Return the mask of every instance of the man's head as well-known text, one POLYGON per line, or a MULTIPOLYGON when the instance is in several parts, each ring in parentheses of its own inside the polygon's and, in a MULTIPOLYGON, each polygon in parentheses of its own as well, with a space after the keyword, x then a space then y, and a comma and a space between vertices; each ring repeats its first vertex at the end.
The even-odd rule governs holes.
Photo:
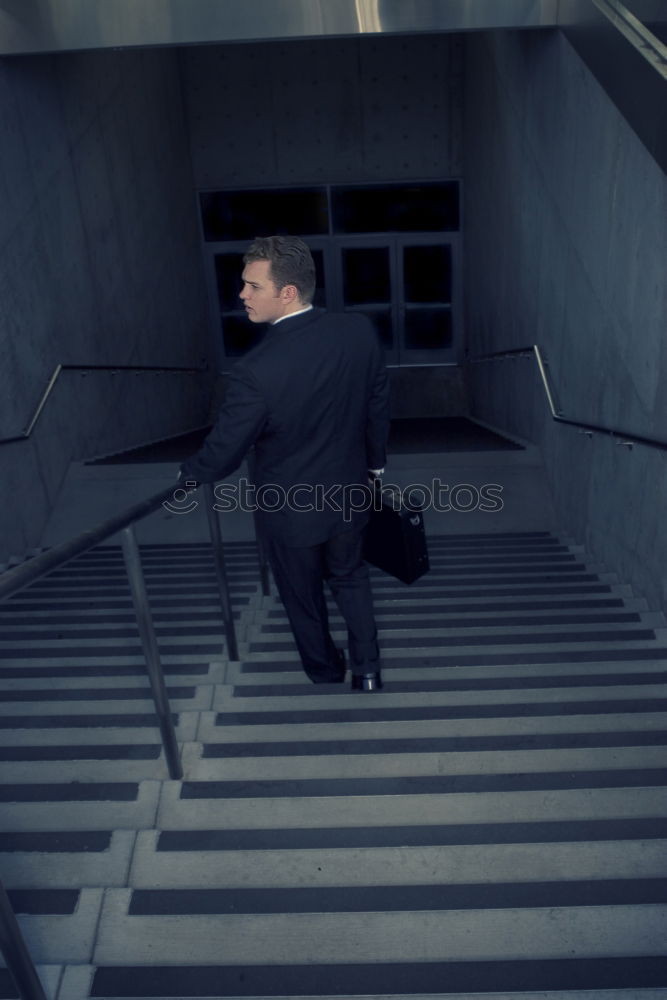
POLYGON ((315 267, 309 248, 299 237, 277 235, 269 237, 258 238, 250 245, 243 259, 245 265, 242 276, 243 288, 240 294, 250 320, 254 322, 271 322, 297 311, 311 303, 315 289, 315 267))

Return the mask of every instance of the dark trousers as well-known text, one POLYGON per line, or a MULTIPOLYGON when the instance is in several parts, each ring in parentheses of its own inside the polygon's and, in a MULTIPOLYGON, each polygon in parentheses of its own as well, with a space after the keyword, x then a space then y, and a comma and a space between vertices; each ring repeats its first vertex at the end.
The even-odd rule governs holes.
POLYGON ((344 671, 340 654, 336 648, 329 632, 327 607, 323 584, 325 579, 347 626, 350 666, 353 673, 361 674, 379 671, 379 654, 368 568, 362 556, 363 530, 352 530, 340 534, 316 546, 292 548, 271 540, 267 543, 267 554, 278 590, 290 623, 305 672, 315 683, 341 680, 344 671))

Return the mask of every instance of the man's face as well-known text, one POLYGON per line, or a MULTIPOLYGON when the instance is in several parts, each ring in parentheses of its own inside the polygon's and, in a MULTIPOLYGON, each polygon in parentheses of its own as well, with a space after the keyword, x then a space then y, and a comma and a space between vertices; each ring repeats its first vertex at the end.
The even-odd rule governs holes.
POLYGON ((243 286, 240 296, 250 320, 255 323, 272 322, 282 317, 288 307, 281 292, 277 288, 270 276, 270 262, 266 260, 248 261, 242 273, 243 286))

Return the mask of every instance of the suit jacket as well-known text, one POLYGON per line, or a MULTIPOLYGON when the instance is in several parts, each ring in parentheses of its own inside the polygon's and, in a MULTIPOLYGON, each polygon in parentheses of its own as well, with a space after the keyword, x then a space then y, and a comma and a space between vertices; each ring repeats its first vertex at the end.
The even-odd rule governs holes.
POLYGON ((249 448, 254 444, 253 476, 257 491, 259 527, 263 532, 289 546, 315 545, 344 530, 364 525, 368 515, 361 509, 361 489, 367 485, 368 469, 384 467, 389 424, 388 381, 381 348, 369 320, 360 314, 332 314, 314 309, 270 326, 263 341, 234 365, 220 413, 201 450, 182 465, 182 478, 211 483, 228 475, 238 467, 249 448))

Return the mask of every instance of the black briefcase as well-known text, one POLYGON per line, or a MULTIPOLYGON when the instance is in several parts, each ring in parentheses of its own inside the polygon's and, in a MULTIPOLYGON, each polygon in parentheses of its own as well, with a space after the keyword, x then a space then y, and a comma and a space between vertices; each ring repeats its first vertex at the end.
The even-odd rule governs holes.
POLYGON ((421 506, 413 502, 410 496, 404 496, 396 489, 388 486, 383 489, 376 485, 375 500, 365 532, 364 547, 364 557, 368 562, 394 577, 407 584, 413 583, 429 570, 429 560, 421 506))

